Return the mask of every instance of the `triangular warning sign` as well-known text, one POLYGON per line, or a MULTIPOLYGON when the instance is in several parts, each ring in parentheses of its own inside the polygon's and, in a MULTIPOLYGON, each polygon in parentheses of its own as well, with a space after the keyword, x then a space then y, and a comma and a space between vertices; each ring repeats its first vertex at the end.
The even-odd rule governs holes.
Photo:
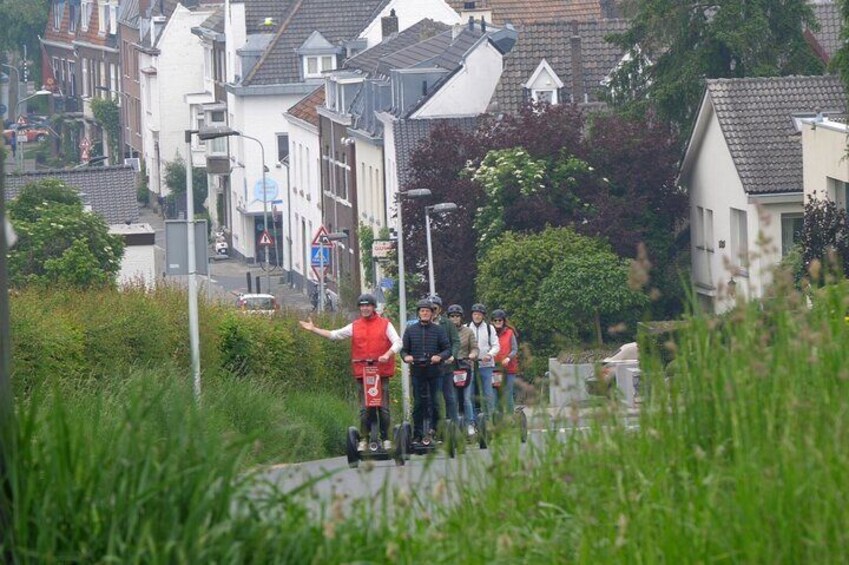
POLYGON ((273 240, 267 230, 261 234, 259 242, 259 246, 273 246, 273 240))

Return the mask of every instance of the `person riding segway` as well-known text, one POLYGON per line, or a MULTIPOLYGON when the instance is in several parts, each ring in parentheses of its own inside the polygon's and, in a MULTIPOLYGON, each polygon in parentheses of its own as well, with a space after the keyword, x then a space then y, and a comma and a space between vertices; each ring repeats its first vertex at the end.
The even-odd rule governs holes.
MULTIPOLYGON (((434 305, 428 300, 422 300, 417 303, 418 321, 405 329, 402 341, 401 355, 404 361, 410 365, 414 396, 413 423, 413 440, 409 449, 414 453, 428 453, 435 449, 434 424, 439 421, 438 412, 435 402, 440 391, 441 364, 451 356, 449 339, 444 327, 433 323, 434 305)), ((454 453, 453 441, 449 441, 449 453, 452 457, 454 453)))
POLYGON ((527 441, 527 417, 524 412, 523 406, 514 406, 515 382, 518 371, 518 332, 508 321, 506 312, 502 309, 497 309, 492 312, 490 319, 496 330, 499 342, 499 353, 494 357, 497 365, 493 373, 493 387, 497 392, 498 400, 496 414, 500 417, 502 413, 508 415, 512 414, 519 429, 522 442, 527 441))
MULTIPOLYGON (((348 440, 349 446, 349 465, 356 466, 357 461, 364 456, 382 459, 389 459, 393 446, 389 438, 390 422, 388 381, 395 373, 394 355, 401 350, 402 342, 391 323, 376 312, 377 301, 372 294, 362 294, 357 301, 361 316, 350 324, 335 330, 326 330, 315 326, 311 319, 299 322, 303 329, 332 340, 351 339, 352 374, 359 382, 358 391, 361 405, 360 416, 360 429, 349 430, 348 440), (371 438, 371 447, 366 439, 371 438)), ((407 440, 396 443, 394 454, 397 462, 402 465, 407 440)))
MULTIPOLYGON (((464 311, 461 305, 453 304, 448 307, 447 312, 448 318, 458 331, 459 343, 457 359, 452 374, 452 382, 458 393, 458 403, 462 418, 463 426, 469 439, 479 435, 478 430, 473 396, 476 388, 473 384, 474 374, 474 364, 479 355, 477 340, 473 331, 463 324, 464 311)), ((484 441, 480 447, 486 447, 484 441)))

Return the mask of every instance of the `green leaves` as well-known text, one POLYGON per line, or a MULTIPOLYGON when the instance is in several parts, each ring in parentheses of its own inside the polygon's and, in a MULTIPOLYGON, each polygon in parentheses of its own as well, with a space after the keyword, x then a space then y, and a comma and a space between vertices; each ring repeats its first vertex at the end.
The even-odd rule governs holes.
POLYGON ((112 285, 119 270, 124 248, 121 236, 108 234, 108 227, 102 217, 84 210, 82 202, 74 190, 54 178, 25 186, 19 197, 9 204, 10 218, 19 236, 18 243, 9 252, 9 274, 12 287, 22 287, 30 284, 57 285, 79 288, 107 286, 112 285))

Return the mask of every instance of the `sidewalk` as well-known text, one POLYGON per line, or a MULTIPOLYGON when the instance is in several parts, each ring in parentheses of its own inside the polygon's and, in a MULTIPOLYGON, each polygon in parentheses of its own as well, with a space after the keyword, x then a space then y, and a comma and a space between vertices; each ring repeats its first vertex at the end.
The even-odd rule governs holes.
MULTIPOLYGON (((201 293, 207 293, 210 297, 225 302, 234 303, 237 295, 248 291, 247 277, 246 273, 250 273, 251 279, 252 291, 256 292, 256 277, 260 276, 260 286, 263 292, 269 292, 268 284, 270 280, 271 293, 276 297, 282 308, 302 312, 311 312, 312 306, 308 297, 286 284, 286 272, 274 271, 268 274, 257 265, 252 265, 233 258, 214 259, 214 249, 210 246, 209 255, 212 259, 210 263, 210 277, 198 276, 201 293)), ((155 232, 155 245, 165 250, 165 220, 150 208, 141 206, 139 222, 150 224, 155 232)), ((168 276, 166 280, 188 283, 185 276, 168 276)), ((161 272, 165 272, 164 253, 163 252, 161 265, 157 265, 161 272)))

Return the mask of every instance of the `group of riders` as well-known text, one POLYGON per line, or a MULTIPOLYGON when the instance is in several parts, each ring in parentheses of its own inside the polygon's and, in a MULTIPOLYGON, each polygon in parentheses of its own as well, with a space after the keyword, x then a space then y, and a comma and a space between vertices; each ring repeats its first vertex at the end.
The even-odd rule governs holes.
POLYGON ((434 435, 435 429, 424 429, 427 422, 432 428, 442 421, 440 404, 444 404, 447 419, 472 436, 478 431, 478 419, 494 416, 497 410, 505 410, 508 414, 514 411, 514 389, 518 365, 517 331, 510 324, 504 310, 496 309, 487 317, 486 305, 478 303, 472 305, 468 323, 462 306, 453 304, 443 311, 442 299, 435 294, 416 303, 417 320, 405 328, 402 338, 388 319, 378 314, 375 296, 363 293, 358 299, 359 316, 354 322, 333 331, 317 327, 311 319, 299 322, 303 329, 332 340, 351 339, 352 375, 358 379, 363 379, 365 363, 376 363, 382 391, 382 406, 377 409, 366 409, 363 386, 357 387, 360 397, 360 424, 365 438, 374 419, 379 417, 380 437, 385 450, 393 448, 390 439, 389 380, 395 373, 395 355, 399 353, 403 361, 409 365, 414 399, 413 418, 413 443, 421 442, 424 437, 434 435))

